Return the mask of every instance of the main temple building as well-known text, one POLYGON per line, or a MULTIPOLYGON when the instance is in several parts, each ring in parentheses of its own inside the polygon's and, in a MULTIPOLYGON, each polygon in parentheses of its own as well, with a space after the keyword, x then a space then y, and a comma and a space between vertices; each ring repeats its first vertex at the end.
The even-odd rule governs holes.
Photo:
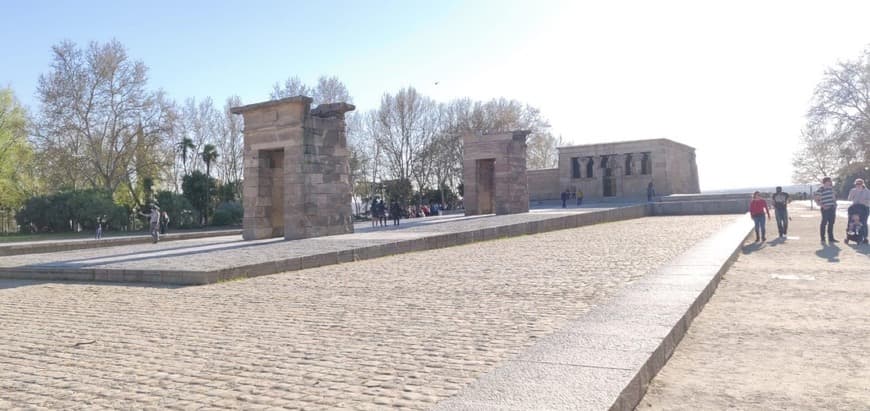
POLYGON ((533 201, 537 200, 560 199, 560 192, 568 191, 574 193, 581 189, 585 199, 624 198, 642 198, 646 196, 648 184, 652 182, 657 196, 676 194, 690 194, 699 193, 699 181, 694 148, 668 139, 652 139, 610 143, 558 147, 558 167, 551 169, 528 170, 529 199, 533 201))

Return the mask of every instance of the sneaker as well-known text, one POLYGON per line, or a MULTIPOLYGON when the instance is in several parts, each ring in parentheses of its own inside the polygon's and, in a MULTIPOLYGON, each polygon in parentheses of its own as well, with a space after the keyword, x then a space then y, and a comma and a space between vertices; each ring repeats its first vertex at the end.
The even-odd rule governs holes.
POLYGON ((835 239, 831 238, 829 241, 829 243, 839 243, 839 241, 835 239))
POLYGON ((762 238, 762 242, 766 241, 766 237, 763 236, 762 238))

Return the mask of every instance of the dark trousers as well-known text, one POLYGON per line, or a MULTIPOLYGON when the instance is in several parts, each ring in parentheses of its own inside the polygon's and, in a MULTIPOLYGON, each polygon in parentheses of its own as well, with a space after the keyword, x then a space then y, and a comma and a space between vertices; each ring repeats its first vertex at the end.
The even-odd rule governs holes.
POLYGON ((766 219, 764 214, 752 216, 754 223, 754 230, 756 238, 756 242, 759 238, 759 233, 761 234, 761 238, 766 238, 766 219))
POLYGON ((775 217, 777 225, 779 235, 782 236, 787 235, 788 227, 788 212, 786 207, 775 207, 775 217))
POLYGON ((870 208, 862 204, 854 204, 849 207, 848 211, 850 218, 853 213, 857 213, 859 215, 862 225, 862 229, 861 236, 866 239, 868 235, 868 215, 870 215, 870 208))
POLYGON ((825 238, 825 231, 827 230, 828 241, 834 240, 833 228, 836 216, 836 206, 832 206, 821 210, 820 236, 823 242, 825 238))

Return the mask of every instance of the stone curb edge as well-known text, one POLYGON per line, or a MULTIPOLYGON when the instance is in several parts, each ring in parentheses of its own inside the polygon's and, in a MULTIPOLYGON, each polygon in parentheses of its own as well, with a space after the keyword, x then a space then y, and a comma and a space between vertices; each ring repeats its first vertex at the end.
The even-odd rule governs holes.
MULTIPOLYGON (((6 245, 0 244, 0 257, 25 254, 35 254, 74 250, 147 243, 151 242, 151 238, 147 233, 140 236, 109 237, 99 240, 94 239, 88 240, 70 240, 35 242, 21 245, 6 245)), ((233 235, 241 235, 242 230, 220 230, 186 233, 172 233, 161 236, 161 241, 172 241, 233 235)))

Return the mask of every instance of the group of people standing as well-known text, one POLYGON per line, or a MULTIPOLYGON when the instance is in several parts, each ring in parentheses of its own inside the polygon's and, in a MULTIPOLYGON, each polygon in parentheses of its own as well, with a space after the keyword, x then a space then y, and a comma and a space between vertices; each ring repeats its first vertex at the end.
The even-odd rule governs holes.
MULTIPOLYGON (((852 241, 858 244, 868 244, 868 214, 870 214, 870 189, 866 188, 864 180, 859 178, 854 181, 855 186, 849 192, 847 200, 852 202, 847 212, 849 217, 846 242, 852 241)), ((826 243, 831 244, 840 242, 834 237, 834 224, 836 219, 837 205, 836 195, 833 189, 833 183, 831 177, 823 177, 821 186, 814 194, 814 202, 819 206, 821 217, 819 232, 821 243, 826 243)), ((766 217, 771 218, 766 199, 761 198, 760 191, 755 191, 750 206, 750 214, 755 224, 755 242, 766 241, 766 217)), ((776 191, 772 197, 777 226, 780 237, 786 237, 788 229, 788 213, 787 206, 790 201, 789 194, 782 192, 782 187, 776 187, 776 191)))
MULTIPOLYGON (((853 241, 857 244, 868 244, 868 225, 868 214, 870 214, 870 189, 865 188, 865 181, 859 178, 854 181, 854 187, 850 189, 847 200, 852 202, 847 211, 848 217, 846 242, 853 241)), ((825 244, 825 234, 829 243, 837 243, 833 233, 837 207, 836 196, 833 190, 833 185, 830 177, 825 177, 822 181, 822 185, 815 195, 815 201, 820 207, 821 212, 820 237, 821 242, 825 244)))
POLYGON ((372 218, 372 227, 381 226, 386 226, 388 214, 392 219, 394 227, 400 225, 400 219, 402 215, 402 208, 396 200, 391 201, 388 209, 382 198, 373 200, 370 211, 372 218))
POLYGON ((571 199, 576 199, 576 205, 579 206, 581 205, 583 200, 584 194, 582 190, 578 189, 576 191, 572 191, 567 189, 562 192, 560 196, 562 203, 562 208, 567 208, 567 201, 571 199))

